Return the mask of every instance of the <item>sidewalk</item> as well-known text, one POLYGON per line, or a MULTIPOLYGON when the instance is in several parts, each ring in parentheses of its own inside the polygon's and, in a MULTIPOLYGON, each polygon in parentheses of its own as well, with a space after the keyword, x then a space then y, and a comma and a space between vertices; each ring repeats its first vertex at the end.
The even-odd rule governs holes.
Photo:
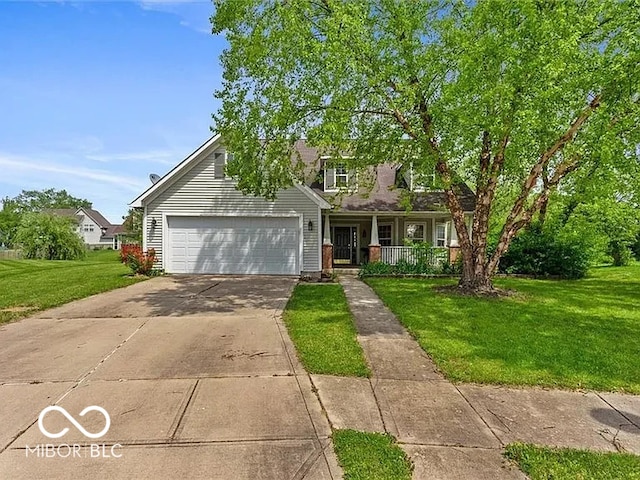
POLYGON ((354 277, 339 277, 354 317, 360 343, 373 372, 372 379, 352 378, 312 375, 312 380, 333 427, 390 433, 396 437, 415 465, 414 479, 526 479, 520 471, 503 460, 502 449, 506 444, 516 441, 561 447, 584 448, 602 451, 623 451, 640 454, 640 396, 506 387, 451 383, 440 374, 432 361, 368 286, 354 277))

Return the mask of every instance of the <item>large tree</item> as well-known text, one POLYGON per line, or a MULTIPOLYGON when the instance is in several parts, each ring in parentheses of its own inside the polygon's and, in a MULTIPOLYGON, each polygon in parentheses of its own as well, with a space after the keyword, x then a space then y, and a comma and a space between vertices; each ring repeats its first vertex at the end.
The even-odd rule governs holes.
POLYGON ((82 258, 85 254, 85 246, 83 240, 77 233, 75 219, 44 213, 28 213, 22 216, 15 238, 16 244, 20 245, 25 258, 52 260, 73 260, 82 258))
POLYGON ((493 290, 491 279, 512 238, 546 207, 549 196, 576 172, 613 168, 625 172, 637 165, 640 109, 640 3, 636 0, 554 0, 420 1, 389 0, 344 2, 340 0, 219 0, 212 21, 214 32, 223 33, 230 44, 221 57, 224 73, 223 88, 216 93, 223 107, 214 116, 216 127, 235 156, 228 169, 244 192, 268 196, 300 179, 301 165, 292 166, 293 142, 302 137, 333 154, 349 150, 353 169, 363 170, 388 161, 412 163, 414 169, 427 175, 435 170, 444 189, 462 251, 463 271, 460 286, 474 291, 493 290), (474 188, 477 200, 471 232, 466 226, 459 198, 459 177, 474 188), (487 254, 487 236, 493 206, 508 202, 494 253, 487 254))
POLYGON ((92 208, 92 203, 87 200, 72 196, 65 190, 57 190, 53 188, 39 190, 24 190, 18 195, 12 199, 5 198, 6 201, 21 213, 32 212, 40 212, 47 209, 77 209, 81 207, 88 208, 92 208))
POLYGON ((2 208, 0 211, 0 246, 4 245, 10 247, 14 246, 16 232, 23 216, 29 213, 41 212, 50 209, 66 209, 71 208, 76 209, 81 207, 88 208, 92 208, 92 203, 85 199, 78 198, 71 195, 65 190, 58 190, 50 188, 42 190, 22 190, 20 194, 12 198, 6 197, 2 199, 2 208))
POLYGON ((123 216, 123 224, 122 224, 125 234, 126 241, 132 241, 141 244, 143 235, 143 210, 130 208, 126 216, 123 216))

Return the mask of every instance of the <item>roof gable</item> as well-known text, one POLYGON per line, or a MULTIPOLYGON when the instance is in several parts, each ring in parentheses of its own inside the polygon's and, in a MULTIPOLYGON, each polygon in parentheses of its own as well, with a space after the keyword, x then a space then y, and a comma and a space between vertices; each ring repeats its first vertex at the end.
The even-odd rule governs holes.
POLYGON ((179 178, 197 163, 204 158, 203 153, 207 151, 218 143, 221 137, 218 133, 212 137, 195 150, 160 179, 159 181, 152 185, 130 203, 130 207, 138 208, 142 207, 144 201, 159 194, 179 178))
MULTIPOLYGON (((165 190, 207 156, 213 148, 221 143, 221 136, 218 134, 211 138, 197 149, 160 179, 157 183, 151 186, 144 192, 130 203, 130 207, 141 208, 144 202, 156 197, 165 190)), ((297 188, 322 209, 332 208, 324 199, 311 189, 305 185, 294 185, 297 188)))

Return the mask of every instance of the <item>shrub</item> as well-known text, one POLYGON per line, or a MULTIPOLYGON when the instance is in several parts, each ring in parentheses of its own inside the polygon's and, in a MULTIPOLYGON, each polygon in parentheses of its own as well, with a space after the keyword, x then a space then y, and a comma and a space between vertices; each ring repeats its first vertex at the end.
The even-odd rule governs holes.
POLYGON ((394 273, 394 266, 387 263, 379 262, 375 262, 371 263, 366 263, 362 265, 357 276, 362 277, 374 275, 389 275, 394 273))
POLYGON ((589 246, 577 240, 566 237, 561 237, 554 231, 544 230, 537 225, 533 225, 523 231, 513 240, 507 253, 502 257, 499 268, 502 273, 512 273, 542 276, 556 276, 572 279, 582 278, 586 275, 590 262, 589 246))
POLYGON ((76 232, 76 225, 73 219, 44 213, 30 213, 23 216, 16 232, 15 242, 22 247, 23 257, 31 259, 60 260, 76 260, 84 257, 86 252, 83 240, 76 232))
POLYGON ((133 254, 140 255, 142 254, 142 249, 140 245, 136 244, 122 244, 120 248, 120 259, 123 264, 126 264, 128 260, 129 254, 133 254))
POLYGON ((437 267, 432 266, 423 262, 413 263, 403 260, 399 260, 396 265, 380 262, 362 264, 358 274, 360 278, 368 276, 385 275, 423 275, 446 274, 459 274, 461 271, 461 263, 457 262, 453 264, 446 262, 437 267))
POLYGON ((632 251, 634 256, 636 260, 640 261, 640 233, 638 233, 632 246, 632 251))
POLYGON ((462 272, 462 256, 460 253, 453 263, 447 261, 443 263, 440 269, 440 273, 448 275, 460 275, 462 272))
POLYGON ((146 253, 135 249, 128 254, 126 263, 133 272, 134 274, 145 275, 150 275, 153 271, 156 258, 156 254, 154 249, 149 249, 146 253))
POLYGON ((616 266, 625 266, 629 264, 632 258, 632 252, 628 243, 620 240, 614 239, 616 240, 610 240, 608 247, 608 254, 612 257, 613 265, 616 266))

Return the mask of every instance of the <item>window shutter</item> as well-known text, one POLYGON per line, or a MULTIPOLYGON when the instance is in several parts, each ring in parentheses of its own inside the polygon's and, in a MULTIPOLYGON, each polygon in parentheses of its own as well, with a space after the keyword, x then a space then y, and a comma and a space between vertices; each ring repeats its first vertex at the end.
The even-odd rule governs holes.
POLYGON ((214 155, 214 179, 224 179, 225 158, 225 154, 221 152, 216 152, 214 155))
POLYGON ((325 168, 324 183, 324 190, 327 191, 334 190, 336 189, 335 174, 335 168, 325 168))

